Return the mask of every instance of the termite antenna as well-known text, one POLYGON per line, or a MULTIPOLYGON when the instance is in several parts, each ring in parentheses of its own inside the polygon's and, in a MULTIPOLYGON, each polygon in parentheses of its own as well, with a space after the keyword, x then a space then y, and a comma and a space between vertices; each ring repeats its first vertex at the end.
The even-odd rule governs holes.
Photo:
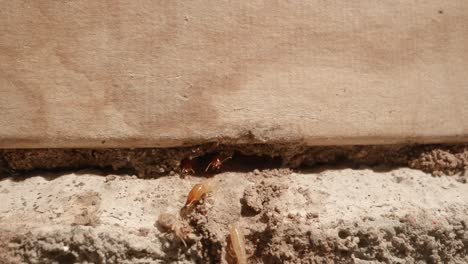
POLYGON ((221 163, 223 163, 227 160, 232 158, 232 156, 230 156, 221 161, 221 163))
POLYGON ((206 172, 207 172, 212 164, 211 161, 206 168, 205 171, 206 172))

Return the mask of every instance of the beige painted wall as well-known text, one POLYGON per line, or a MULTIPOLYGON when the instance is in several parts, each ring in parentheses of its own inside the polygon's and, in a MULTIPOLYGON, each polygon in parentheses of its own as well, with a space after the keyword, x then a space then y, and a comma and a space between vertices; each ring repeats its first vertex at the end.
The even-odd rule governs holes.
POLYGON ((197 1, 160 0, 110 1, 0 0, 0 147, 53 147, 168 146, 217 140, 228 142, 265 141, 285 141, 313 144, 373 144, 378 143, 468 141, 468 0, 393 1, 389 0, 327 1, 197 1))

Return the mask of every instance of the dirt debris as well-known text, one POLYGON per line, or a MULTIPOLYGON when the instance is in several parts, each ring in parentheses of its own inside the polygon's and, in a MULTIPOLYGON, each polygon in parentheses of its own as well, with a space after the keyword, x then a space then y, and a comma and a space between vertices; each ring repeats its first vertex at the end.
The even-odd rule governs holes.
POLYGON ((282 192, 288 188, 286 184, 283 184, 271 181, 262 180, 259 184, 253 185, 246 188, 244 192, 244 195, 241 201, 244 205, 243 210, 243 214, 247 215, 251 214, 248 212, 253 212, 253 214, 257 214, 267 209, 270 204, 271 200, 275 199, 281 196, 282 192))
POLYGON ((18 249, 18 239, 17 235, 13 232, 9 231, 0 231, 0 257, 1 263, 9 264, 13 264, 21 262, 21 258, 16 250, 18 249))
MULTIPOLYGON (((383 224, 374 217, 364 217, 360 220, 351 222, 340 221, 331 225, 311 228, 319 222, 318 216, 311 217, 292 214, 288 214, 289 221, 285 221, 284 216, 285 207, 283 194, 288 189, 287 185, 275 181, 261 180, 255 184, 246 187, 241 201, 242 205, 243 226, 247 229, 247 250, 251 263, 341 263, 462 263, 468 260, 468 229, 466 225, 466 215, 458 218, 436 218, 430 213, 420 213, 401 217, 391 213, 386 215, 383 224)), ((193 225, 197 227, 202 239, 202 249, 206 250, 203 256, 212 263, 219 263, 224 261, 226 242, 223 232, 225 226, 213 225, 212 212, 203 205, 192 215, 193 225)))
POLYGON ((355 169, 334 169, 309 172, 294 172, 282 169, 270 169, 247 172, 224 172, 211 177, 218 187, 198 203, 185 220, 193 230, 193 236, 186 240, 186 247, 179 239, 152 226, 161 213, 177 214, 185 204, 187 196, 192 187, 206 179, 189 175, 184 179, 168 175, 154 179, 138 179, 118 176, 110 181, 102 176, 90 174, 69 174, 50 178, 38 176, 18 180, 13 177, 0 181, 0 188, 10 192, 0 192, 0 231, 7 234, 0 256, 12 259, 19 259, 19 263, 233 263, 228 256, 229 224, 237 223, 244 233, 248 263, 468 263, 468 207, 465 202, 468 198, 468 186, 453 177, 434 177, 417 170, 402 168, 382 172, 367 168, 355 169), (75 216, 84 208, 91 209, 98 207, 99 224, 75 224, 75 216), (52 210, 34 210, 35 206, 52 210))
POLYGON ((369 166, 391 168, 403 166, 422 170, 437 175, 446 174, 451 175, 463 173, 468 167, 468 145, 382 145, 360 146, 322 146, 312 147, 297 145, 265 144, 219 145, 214 143, 190 147, 167 148, 127 149, 12 149, 0 150, 0 171, 11 174, 28 172, 40 170, 71 170, 95 168, 137 174, 140 178, 151 177, 157 177, 180 172, 181 160, 190 157, 196 161, 198 173, 202 175, 211 158, 215 155, 223 157, 232 157, 223 164, 224 169, 220 171, 240 171, 283 167, 293 169, 326 165, 334 166, 343 165, 352 167, 369 166))
POLYGON ((464 146, 455 146, 451 148, 445 147, 430 149, 429 148, 425 151, 422 151, 417 158, 410 160, 409 165, 411 168, 420 169, 426 172, 429 172, 437 176, 441 176, 442 174, 453 175, 461 172, 463 173, 468 171, 468 147, 464 146))
MULTIPOLYGON (((424 215, 419 215, 415 224, 396 218, 383 226, 368 222, 343 223, 339 225, 313 229, 303 224, 280 224, 273 228, 267 226, 264 230, 254 231, 257 227, 252 227, 246 238, 249 241, 247 251, 250 263, 415 263, 466 263, 468 247, 468 230, 466 226, 466 219, 441 219, 439 224, 428 223, 424 215)), ((8 246, 17 250, 0 255, 15 264, 20 259, 29 263, 77 263, 144 263, 162 261, 177 261, 181 263, 225 263, 225 254, 226 238, 221 239, 207 230, 201 232, 202 238, 197 244, 188 248, 182 247, 172 239, 160 238, 151 233, 145 237, 138 237, 126 232, 115 234, 108 232, 99 232, 94 229, 74 227, 70 230, 36 235, 29 234, 18 236, 8 246), (151 245, 150 241, 159 238, 163 245, 160 249, 158 244, 151 245)))
POLYGON ((74 197, 75 201, 75 207, 78 211, 76 215, 74 216, 74 220, 73 225, 97 226, 100 222, 99 215, 100 217, 100 211, 99 213, 101 199, 99 193, 95 192, 85 192, 87 193, 82 193, 74 197))
POLYGON ((280 211, 284 210, 275 199, 281 200, 281 194, 288 187, 275 185, 262 181, 257 185, 247 187, 244 193, 244 205, 257 214, 249 220, 250 226, 257 230, 250 233, 248 239, 253 242, 250 247, 255 259, 264 263, 369 263, 373 261, 377 263, 462 263, 467 260, 468 246, 468 231, 466 214, 461 219, 445 218, 438 220, 433 220, 431 215, 422 214, 416 215, 407 215, 400 218, 392 214, 387 215, 387 221, 386 226, 378 227, 374 217, 364 217, 362 221, 357 221, 350 223, 340 222, 336 225, 312 229, 307 221, 296 215, 287 215, 293 221, 286 223, 280 211), (340 228, 340 226, 352 226, 347 228, 340 228))
MULTIPOLYGON (((173 245, 170 241, 163 237, 160 238, 151 231, 146 238, 125 231, 118 227, 102 229, 98 229, 90 227, 75 227, 59 231, 38 233, 33 238, 27 234, 18 236, 18 249, 16 254, 21 256, 23 261, 27 263, 139 263, 151 263, 165 261, 169 260, 176 261, 180 258, 182 263, 193 263, 190 261, 182 261, 186 256, 178 252, 182 249, 177 245, 173 245), (181 257, 168 258, 162 249, 168 252, 173 252, 172 256, 179 256, 181 257), (160 247, 163 243, 168 247, 160 247)), ((196 254, 196 252, 186 252, 187 255, 196 254)))

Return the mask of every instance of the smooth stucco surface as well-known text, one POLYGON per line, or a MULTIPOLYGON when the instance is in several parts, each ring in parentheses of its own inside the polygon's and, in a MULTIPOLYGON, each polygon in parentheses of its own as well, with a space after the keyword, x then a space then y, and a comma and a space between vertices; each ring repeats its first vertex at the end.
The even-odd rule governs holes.
POLYGON ((50 1, 0 0, 0 148, 25 147, 167 146, 216 140, 228 142, 265 141, 303 142, 309 144, 377 144, 381 143, 463 141, 468 139, 468 1, 463 0, 443 1, 434 0, 422 1, 185 1, 50 1))

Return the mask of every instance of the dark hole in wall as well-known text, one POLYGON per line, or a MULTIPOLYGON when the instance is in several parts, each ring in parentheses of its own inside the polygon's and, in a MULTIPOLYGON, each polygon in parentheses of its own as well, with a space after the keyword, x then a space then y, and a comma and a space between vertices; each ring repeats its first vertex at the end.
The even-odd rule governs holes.
POLYGON ((326 170, 332 167, 335 168, 350 168, 357 169, 365 165, 370 166, 376 166, 376 164, 372 164, 365 162, 356 162, 354 161, 344 154, 338 153, 331 157, 327 157, 326 159, 311 157, 304 159, 296 169, 300 171, 321 171, 326 170))
POLYGON ((215 152, 211 152, 193 159, 192 165, 196 176, 204 176, 211 173, 217 173, 229 171, 236 172, 248 172, 257 169, 259 170, 279 168, 282 166, 283 160, 281 156, 275 156, 273 157, 265 155, 245 155, 238 151, 234 151, 231 155, 225 153, 215 152), (218 170, 211 165, 209 165, 217 159, 222 162, 220 169, 218 170))
POLYGON ((338 232, 338 236, 342 239, 344 239, 350 236, 351 236, 351 234, 349 230, 341 230, 338 232))
POLYGON ((88 149, 0 149, 0 178, 12 176, 16 179, 46 172, 57 173, 65 172, 86 173, 91 169, 99 170, 101 175, 112 174, 125 174, 136 175, 141 178, 154 178, 181 173, 181 162, 185 159, 193 160, 194 164, 195 175, 202 176, 208 176, 227 171, 242 172, 283 167, 301 171, 345 167, 353 168, 370 167, 375 170, 386 170, 397 167, 408 167, 439 175, 445 174, 452 175, 465 174, 468 169, 468 144, 436 145, 378 145, 356 146, 308 146, 277 144, 251 144, 237 145, 203 144, 203 145, 169 148, 138 148, 134 149, 124 148, 88 149), (205 172, 206 168, 216 156, 223 163, 218 170, 211 170, 205 172))
POLYGON ((261 170, 264 169, 270 169, 279 168, 282 166, 283 160, 281 156, 274 156, 272 157, 264 155, 245 155, 235 150, 232 160, 226 160, 226 169, 231 171, 235 171, 244 172, 251 171, 257 169, 261 170))

